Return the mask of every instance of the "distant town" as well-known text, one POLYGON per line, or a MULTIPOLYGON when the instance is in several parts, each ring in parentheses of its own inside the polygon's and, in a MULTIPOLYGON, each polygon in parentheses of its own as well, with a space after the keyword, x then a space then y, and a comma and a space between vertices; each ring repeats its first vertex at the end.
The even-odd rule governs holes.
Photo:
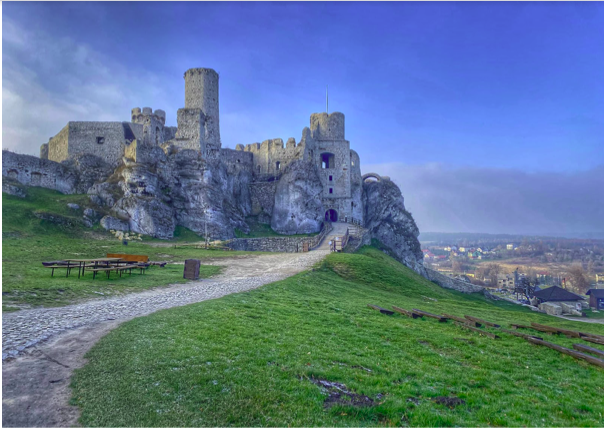
POLYGON ((505 294, 518 294, 517 298, 522 301, 525 297, 516 292, 520 282, 531 284, 539 289, 555 286, 583 296, 591 289, 604 289, 604 240, 592 239, 567 239, 563 238, 476 234, 449 234, 427 233, 420 236, 425 265, 446 275, 475 284, 488 287, 505 294))

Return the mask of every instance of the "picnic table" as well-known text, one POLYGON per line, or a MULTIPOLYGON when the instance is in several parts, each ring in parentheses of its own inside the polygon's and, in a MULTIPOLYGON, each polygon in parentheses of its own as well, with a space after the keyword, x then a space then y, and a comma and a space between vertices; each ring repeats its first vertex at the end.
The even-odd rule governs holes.
POLYGON ((54 269, 66 268, 66 276, 69 276, 72 269, 78 268, 78 279, 85 274, 85 269, 88 268, 93 272, 93 280, 98 272, 106 272, 108 277, 111 271, 119 272, 120 277, 124 271, 129 270, 131 276, 133 268, 137 268, 141 270, 141 274, 144 274, 144 270, 150 266, 150 263, 142 263, 138 261, 129 260, 119 257, 105 257, 103 258, 75 259, 68 259, 50 262, 43 262, 44 267, 52 269, 51 276, 54 276, 54 269))
MULTIPOLYGON (((78 265, 78 279, 82 275, 84 275, 84 271, 86 267, 86 263, 94 263, 94 269, 97 269, 99 264, 105 264, 107 268, 112 263, 119 265, 121 258, 107 258, 84 259, 67 259, 62 262, 67 262, 67 277, 69 274, 70 269, 69 267, 70 263, 74 263, 74 268, 76 263, 78 265)), ((91 265, 87 267, 92 267, 91 265)))

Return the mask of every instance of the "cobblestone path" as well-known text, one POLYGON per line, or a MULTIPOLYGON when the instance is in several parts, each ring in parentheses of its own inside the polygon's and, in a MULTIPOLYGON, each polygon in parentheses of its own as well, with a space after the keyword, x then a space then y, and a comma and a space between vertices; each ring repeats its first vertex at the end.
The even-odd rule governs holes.
POLYGON ((176 285, 128 295, 95 300, 63 307, 32 309, 3 314, 3 330, 2 356, 3 360, 17 356, 27 348, 47 339, 64 331, 110 320, 131 318, 148 314, 157 310, 194 303, 256 288, 269 283, 283 279, 310 267, 326 255, 328 251, 319 250, 306 253, 284 253, 215 260, 209 264, 226 266, 225 270, 216 277, 191 283, 176 285))

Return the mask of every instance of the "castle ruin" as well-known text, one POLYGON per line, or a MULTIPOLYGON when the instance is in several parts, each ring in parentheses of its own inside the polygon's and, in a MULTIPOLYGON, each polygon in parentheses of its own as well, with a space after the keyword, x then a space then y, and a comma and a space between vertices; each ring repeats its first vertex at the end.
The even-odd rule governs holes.
POLYGON ((172 238, 177 225, 201 234, 208 233, 212 239, 233 239, 237 230, 248 234, 250 221, 268 224, 279 234, 290 235, 317 233, 332 221, 354 223, 363 229, 363 244, 377 238, 386 250, 404 264, 424 274, 423 259, 418 240, 419 231, 410 214, 405 209, 400 189, 386 177, 372 173, 361 175, 360 159, 345 136, 345 116, 341 113, 312 113, 308 127, 303 128, 300 140, 275 138, 249 144, 237 144, 235 149, 221 148, 219 110, 219 76, 213 69, 195 68, 184 72, 185 90, 184 108, 177 110, 177 127, 166 126, 166 113, 160 109, 133 107, 129 122, 70 122, 46 143, 41 146, 40 158, 3 151, 3 191, 16 192, 14 183, 46 187, 65 193, 88 193, 91 202, 103 216, 99 222, 107 229, 131 231, 164 239, 172 238))

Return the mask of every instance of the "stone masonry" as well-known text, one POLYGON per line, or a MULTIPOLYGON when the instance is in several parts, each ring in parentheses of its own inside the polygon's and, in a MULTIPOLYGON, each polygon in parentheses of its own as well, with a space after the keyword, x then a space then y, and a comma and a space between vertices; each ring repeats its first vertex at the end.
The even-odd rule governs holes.
MULTIPOLYGON (((360 158, 346 138, 344 113, 311 113, 308 127, 303 128, 300 140, 275 138, 247 145, 237 144, 235 150, 221 147, 219 116, 219 75, 213 69, 193 68, 184 73, 185 103, 177 113, 177 127, 166 126, 166 113, 162 110, 136 107, 131 110, 129 122, 92 122, 70 121, 40 149, 40 158, 3 151, 3 177, 7 177, 6 189, 19 193, 10 182, 50 188, 65 193, 88 193, 91 201, 109 215, 103 217, 102 226, 118 225, 123 229, 164 239, 172 237, 176 226, 184 226, 199 234, 208 234, 211 239, 229 240, 235 237, 235 228, 248 234, 249 226, 246 217, 255 216, 257 222, 271 225, 272 230, 284 235, 316 234, 331 222, 352 222, 365 226, 366 231, 354 246, 378 239, 387 253, 427 277, 417 237, 419 232, 411 215, 405 209, 400 189, 386 177, 375 174, 361 174, 360 158)), ((283 237, 258 240, 250 239, 230 241, 231 247, 268 251, 298 251, 299 246, 310 238, 283 237)))

